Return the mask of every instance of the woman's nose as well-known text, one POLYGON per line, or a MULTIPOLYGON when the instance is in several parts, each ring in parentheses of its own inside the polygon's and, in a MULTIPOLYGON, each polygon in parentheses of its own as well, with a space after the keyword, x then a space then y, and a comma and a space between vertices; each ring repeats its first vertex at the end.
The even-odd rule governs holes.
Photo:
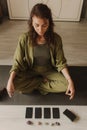
POLYGON ((42 27, 39 27, 39 32, 42 32, 42 27))

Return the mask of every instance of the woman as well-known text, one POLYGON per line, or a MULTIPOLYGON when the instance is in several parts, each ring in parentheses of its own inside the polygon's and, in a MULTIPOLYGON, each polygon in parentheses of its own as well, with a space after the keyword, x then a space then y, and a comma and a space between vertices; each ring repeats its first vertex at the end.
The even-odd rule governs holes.
POLYGON ((29 30, 28 32, 23 34, 19 39, 19 41, 15 52, 14 59, 14 63, 10 72, 10 76, 7 85, 7 91, 10 97, 13 95, 15 90, 16 90, 22 93, 29 93, 36 89, 37 89, 41 92, 40 93, 44 95, 50 92, 53 93, 66 92, 66 95, 69 95, 71 100, 72 99, 73 99, 75 92, 75 90, 73 82, 70 76, 67 68, 66 59, 65 59, 62 47, 62 43, 61 38, 58 34, 54 32, 53 27, 54 29, 54 24, 52 18, 51 10, 44 4, 36 4, 32 9, 30 16, 29 23, 29 30))

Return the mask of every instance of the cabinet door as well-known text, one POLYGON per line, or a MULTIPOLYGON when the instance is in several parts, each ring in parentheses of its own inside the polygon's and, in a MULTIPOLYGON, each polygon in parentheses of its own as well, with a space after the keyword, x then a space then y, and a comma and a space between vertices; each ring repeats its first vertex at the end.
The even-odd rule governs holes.
POLYGON ((82 8, 83 0, 63 0, 65 1, 61 0, 61 8, 60 15, 59 19, 62 20, 75 21, 79 21, 80 19, 81 12, 82 8))
POLYGON ((8 5, 9 15, 11 19, 24 19, 28 18, 29 14, 28 7, 28 1, 30 0, 7 0, 8 5))
POLYGON ((54 21, 55 20, 70 21, 79 21, 80 19, 81 12, 82 8, 83 0, 43 0, 43 3, 47 4, 51 9, 52 11, 54 21))

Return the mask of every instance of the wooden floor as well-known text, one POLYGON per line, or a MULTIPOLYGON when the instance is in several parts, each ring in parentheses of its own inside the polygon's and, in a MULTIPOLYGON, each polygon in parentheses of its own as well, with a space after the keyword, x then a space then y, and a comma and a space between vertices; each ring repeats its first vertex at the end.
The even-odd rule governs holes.
POLYGON ((66 106, 68 105, 64 106, 65 105, 57 106, 59 105, 55 106, 50 106, 48 105, 42 106, 41 105, 37 106, 38 105, 30 106, 26 105, 28 106, 21 105, 23 106, 14 106, 10 105, 9 107, 9 105, 5 106, 1 105, 3 106, 0 106, 0 126, 1 130, 14 130, 18 129, 22 130, 26 129, 24 130, 48 130, 46 129, 55 130, 53 129, 58 130, 58 129, 61 130, 86 130, 87 128, 87 106, 66 106), (26 107, 34 107, 32 108, 37 107, 42 107, 42 109, 45 107, 58 107, 59 109, 60 114, 60 118, 58 119, 52 119, 54 118, 48 119, 43 119, 45 118, 38 119, 32 118, 34 119, 28 119, 30 118, 25 119, 26 107), (77 116, 76 120, 72 122, 68 117, 63 114, 63 112, 66 110, 64 109, 69 109, 71 111, 77 116), (33 123, 33 125, 31 125, 27 124, 27 121, 32 121, 33 123), (38 125, 38 122, 41 122, 42 124, 43 125, 38 125), (56 122, 59 122, 60 124, 61 125, 56 125, 56 122), (49 124, 47 125, 46 126, 46 121, 49 124))
MULTIPOLYGON (((82 21, 80 22, 55 22, 55 31, 61 35, 63 43, 64 51, 65 55, 67 59, 67 61, 69 65, 80 66, 87 66, 87 21, 82 21)), ((13 61, 13 57, 14 53, 18 40, 19 36, 23 33, 27 31, 28 29, 27 21, 15 21, 7 20, 3 22, 4 23, 0 25, 0 65, 12 65, 13 61)))

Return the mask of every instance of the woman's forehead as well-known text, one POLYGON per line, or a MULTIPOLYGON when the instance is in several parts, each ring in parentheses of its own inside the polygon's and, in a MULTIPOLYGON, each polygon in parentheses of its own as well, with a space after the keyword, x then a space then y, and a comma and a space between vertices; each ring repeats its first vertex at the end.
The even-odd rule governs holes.
POLYGON ((48 23, 49 20, 45 18, 42 18, 35 16, 32 17, 33 22, 37 22, 40 23, 38 22, 44 23, 48 23))

